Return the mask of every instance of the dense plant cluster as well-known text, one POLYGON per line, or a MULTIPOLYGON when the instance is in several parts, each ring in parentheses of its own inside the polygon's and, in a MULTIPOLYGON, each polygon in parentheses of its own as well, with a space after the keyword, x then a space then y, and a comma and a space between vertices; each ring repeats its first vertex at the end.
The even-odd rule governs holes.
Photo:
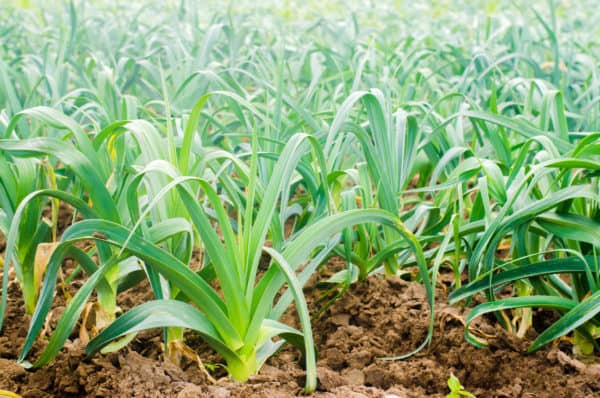
POLYGON ((341 291, 373 274, 404 275, 425 284, 430 308, 430 333, 419 349, 429 343, 433 331, 434 289, 441 269, 455 275, 449 299, 453 304, 482 294, 486 302, 473 307, 466 320, 465 337, 478 346, 486 343, 468 327, 474 318, 493 311, 501 325, 522 337, 532 325, 533 308, 550 308, 560 317, 531 344, 531 351, 573 331, 575 344, 588 353, 598 348, 600 300, 600 210, 599 206, 600 136, 600 33, 595 25, 593 2, 575 9, 557 1, 522 7, 507 1, 461 3, 460 7, 442 2, 426 9, 408 2, 365 5, 354 3, 237 5, 225 10, 184 0, 175 2, 70 2, 39 7, 23 1, 0 7, 0 234, 5 237, 0 328, 4 319, 11 269, 20 285, 31 324, 19 361, 28 366, 44 366, 57 355, 94 295, 95 324, 86 352, 117 350, 146 328, 163 328, 166 351, 179 349, 185 329, 197 331, 222 357, 232 378, 244 381, 287 341, 303 350, 307 370, 306 391, 316 388, 316 368, 309 313, 301 288, 333 255, 343 258, 348 266, 328 280, 341 291), (87 276, 52 333, 46 350, 30 364, 28 353, 44 326, 58 283, 64 283, 61 267, 67 257, 87 276), (120 314, 116 296, 146 279, 156 299, 120 314), (61 202, 73 208, 72 225, 59 234, 58 212, 61 202), (302 330, 280 323, 281 315, 294 303, 302 330), (201 264, 192 265, 193 253, 200 253, 201 264))

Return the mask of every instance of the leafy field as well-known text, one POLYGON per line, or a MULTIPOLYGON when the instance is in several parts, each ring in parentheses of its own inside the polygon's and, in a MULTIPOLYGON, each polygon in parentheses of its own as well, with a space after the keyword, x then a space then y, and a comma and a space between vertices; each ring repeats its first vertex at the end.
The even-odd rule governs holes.
MULTIPOLYGON (((464 339, 483 348, 489 336, 471 325, 483 318, 527 342, 530 353, 553 343, 567 344, 575 356, 591 358, 600 350, 600 195, 600 30, 596 25, 600 12, 593 1, 544 3, 447 1, 425 6, 397 0, 366 5, 359 1, 239 3, 224 5, 183 1, 95 2, 22 1, 0 5, 0 237, 2 276, 1 331, 11 297, 10 280, 17 280, 30 325, 17 362, 30 369, 48 366, 77 329, 88 356, 118 351, 147 329, 162 329, 163 356, 177 363, 191 355, 184 332, 191 330, 216 352, 232 381, 247 381, 287 343, 301 350, 305 393, 317 388, 317 356, 311 324, 351 290, 375 277, 417 281, 424 289, 426 332, 419 343, 387 360, 401 360, 430 347, 436 325, 436 288, 443 286, 449 303, 464 309, 464 339), (146 285, 154 297, 123 312, 118 295, 146 285), (318 309, 308 305, 303 287, 318 280, 324 294, 318 309), (55 325, 47 325, 56 294, 73 288, 55 325), (292 307, 298 318, 293 326, 286 315, 292 307), (33 355, 32 349, 40 339, 48 343, 33 355), (552 319, 540 329, 540 313, 552 319), (59 209, 66 210, 67 222, 60 222, 59 209)), ((460 395, 460 381, 447 374, 451 388, 460 395)))

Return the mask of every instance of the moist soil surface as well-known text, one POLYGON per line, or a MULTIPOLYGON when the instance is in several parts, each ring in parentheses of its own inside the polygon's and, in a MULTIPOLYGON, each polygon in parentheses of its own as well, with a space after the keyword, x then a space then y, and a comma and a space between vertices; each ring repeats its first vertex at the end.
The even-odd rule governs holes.
MULTIPOLYGON (((453 372, 467 389, 478 397, 600 397, 600 367, 573 359, 568 345, 556 345, 528 355, 524 353, 529 341, 515 338, 499 329, 491 319, 482 319, 476 327, 491 336, 488 348, 478 349, 465 342, 461 320, 467 311, 446 305, 444 289, 437 289, 436 328, 433 343, 429 348, 405 360, 385 362, 379 358, 400 355, 409 352, 422 342, 427 333, 428 311, 425 292, 421 285, 396 278, 371 277, 366 282, 356 285, 314 320, 313 327, 319 354, 318 368, 319 387, 315 397, 444 397, 448 392, 446 381, 453 372)), ((195 362, 185 358, 178 366, 164 360, 161 349, 161 332, 153 331, 138 335, 130 345, 118 352, 86 359, 82 348, 78 326, 63 350, 51 365, 29 372, 15 362, 27 332, 28 318, 24 313, 18 285, 13 281, 9 287, 8 315, 0 339, 0 389, 11 391, 26 397, 69 397, 80 396, 103 397, 292 397, 300 395, 305 375, 299 363, 299 353, 291 348, 286 348, 269 360, 258 375, 253 377, 246 383, 235 383, 228 380, 215 355, 195 335, 187 334, 187 345, 197 351, 217 383, 213 384, 195 362)), ((148 286, 142 284, 119 296, 119 305, 125 310, 152 298, 148 286)), ((76 281, 66 289, 58 289, 46 334, 50 333, 63 310, 67 296, 75 291, 80 281, 76 281)), ((311 309, 317 311, 323 291, 312 281, 306 291, 311 309)), ((37 356, 45 345, 46 338, 40 338, 32 351, 32 357, 37 356)), ((298 324, 293 311, 288 311, 283 320, 291 324, 298 324)))

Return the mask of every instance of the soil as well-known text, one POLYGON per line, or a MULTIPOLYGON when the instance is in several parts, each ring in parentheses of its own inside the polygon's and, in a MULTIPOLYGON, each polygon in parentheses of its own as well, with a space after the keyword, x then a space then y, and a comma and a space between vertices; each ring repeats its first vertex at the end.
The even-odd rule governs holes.
MULTIPOLYGON (((536 312, 533 329, 524 341, 497 328, 493 318, 482 318, 475 327, 491 336, 488 349, 474 348, 464 340, 462 320, 467 310, 447 305, 444 284, 437 289, 436 326, 433 342, 429 348, 405 360, 383 361, 382 357, 396 356, 409 352, 422 342, 427 333, 428 311, 424 289, 421 285, 398 278, 385 279, 374 276, 354 286, 313 321, 314 338, 319 352, 318 368, 319 386, 314 397, 382 397, 391 398, 444 397, 448 392, 447 381, 451 374, 456 375, 467 390, 479 397, 600 397, 600 365, 589 365, 568 355, 570 347, 563 342, 531 354, 524 354, 528 344, 555 316, 550 312, 536 312)), ((184 360, 179 366, 164 360, 161 345, 161 332, 157 330, 139 334, 127 347, 115 353, 85 358, 77 326, 61 353, 51 364, 40 369, 29 371, 15 363, 29 326, 18 285, 13 279, 9 286, 9 299, 4 329, 0 334, 0 390, 12 391, 24 397, 214 397, 219 398, 252 397, 279 398, 300 396, 304 377, 297 350, 287 347, 270 359, 260 372, 246 383, 235 383, 228 380, 222 367, 209 365, 219 364, 221 359, 192 333, 186 334, 186 344, 196 351, 217 381, 213 384, 194 361, 184 360)), ((57 289, 48 330, 55 326, 67 300, 81 284, 80 276, 63 289, 57 289)), ((143 283, 119 296, 119 306, 125 310, 152 298, 149 286, 143 283)), ((316 314, 323 304, 324 289, 313 279, 305 290, 310 309, 316 314)), ((47 338, 39 338, 30 355, 34 359, 45 346, 47 338)), ((289 310, 283 321, 298 327, 294 311, 289 310)), ((64 265, 67 272, 74 267, 68 262, 64 265)))
MULTIPOLYGON (((459 378, 467 390, 480 397, 600 397, 600 372, 595 365, 586 365, 553 346, 529 356, 523 353, 528 343, 510 336, 485 319, 476 326, 497 337, 490 339, 490 348, 478 349, 465 342, 460 318, 465 315, 462 311, 444 304, 443 291, 439 290, 435 339, 429 350, 403 361, 383 361, 378 358, 403 354, 417 346, 425 337, 427 330, 427 308, 424 291, 421 285, 395 278, 387 279, 372 277, 366 282, 355 286, 314 321, 315 340, 319 351, 319 388, 315 397, 443 397, 448 392, 446 381, 452 372, 459 378)), ((16 392, 24 397, 69 397, 74 396, 121 397, 292 397, 300 395, 304 373, 298 362, 299 354, 288 347, 274 357, 247 383, 233 383, 223 377, 212 385, 196 365, 178 366, 163 360, 160 347, 160 331, 139 334, 132 344, 118 352, 86 360, 76 330, 59 356, 49 366, 29 372, 14 362, 26 335, 27 323, 18 286, 13 281, 9 288, 8 314, 0 341, 0 389, 16 392)), ((152 297, 147 286, 143 284, 120 296, 120 305, 125 309, 152 297)), ((215 363, 219 359, 192 335, 188 335, 188 344, 198 351, 206 364, 215 363)), ((55 301, 51 326, 64 308, 65 294, 59 289, 55 301)), ((312 309, 323 292, 314 286, 306 290, 312 309)), ((36 356, 45 345, 44 339, 39 339, 31 355, 36 356)), ((290 310, 285 320, 295 324, 294 313, 290 310)), ((224 375, 222 369, 214 373, 216 379, 224 375)))

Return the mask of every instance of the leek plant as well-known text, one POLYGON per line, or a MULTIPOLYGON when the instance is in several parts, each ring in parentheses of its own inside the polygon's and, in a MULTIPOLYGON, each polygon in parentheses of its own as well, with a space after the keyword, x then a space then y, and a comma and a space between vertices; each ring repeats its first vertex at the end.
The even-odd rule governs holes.
MULTIPOLYGON (((104 183, 108 178, 108 165, 94 149, 91 140, 73 120, 50 108, 40 107, 19 112, 12 120, 6 131, 8 136, 17 136, 14 131, 22 117, 26 115, 54 127, 57 131, 68 129, 69 133, 74 135, 74 140, 81 150, 74 145, 53 137, 40 137, 28 139, 2 139, 0 144, 0 148, 12 157, 25 158, 15 163, 17 165, 36 158, 50 155, 59 160, 77 176, 78 185, 86 190, 89 196, 89 200, 95 203, 92 211, 86 202, 70 193, 57 189, 56 183, 31 187, 27 195, 21 199, 12 216, 10 229, 6 232, 7 242, 3 286, 3 303, 6 299, 8 267, 12 265, 22 286, 30 311, 35 300, 39 279, 43 273, 43 263, 38 267, 32 267, 32 261, 21 262, 21 256, 35 254, 35 248, 31 247, 24 253, 18 249, 31 238, 30 232, 22 229, 23 222, 42 203, 41 199, 50 198, 64 201, 74 206, 86 217, 98 214, 107 219, 119 220, 118 211, 104 183), (31 188, 44 188, 32 191, 31 188)), ((98 298, 108 314, 116 314, 116 289, 104 291, 98 298)), ((97 254, 103 258, 110 256, 107 247, 100 247, 97 254)), ((115 280, 119 269, 115 268, 107 275, 115 280)), ((4 305, 0 317, 4 317, 4 305)), ((10 179, 6 178, 5 183, 10 183, 10 179)))
MULTIPOLYGON (((389 102, 380 90, 374 89, 369 91, 352 93, 342 105, 328 132, 325 148, 331 169, 336 170, 350 149, 351 140, 343 133, 348 132, 358 143, 361 152, 363 163, 350 174, 355 176, 355 182, 362 206, 366 208, 379 207, 399 217, 405 212, 402 194, 414 175, 420 172, 426 173, 426 166, 417 167, 417 152, 421 139, 421 133, 417 126, 415 117, 406 113, 402 108, 393 113, 389 107, 389 102), (344 123, 354 104, 362 99, 368 118, 368 124, 344 123)), ((379 252, 403 239, 394 229, 384 228, 382 235, 372 228, 365 227, 359 230, 360 237, 357 252, 363 255, 379 252)), ((360 279, 365 279, 382 261, 385 266, 385 274, 390 275, 397 273, 399 267, 398 258, 392 251, 387 251, 387 257, 378 257, 376 261, 358 261, 357 272, 353 272, 351 266, 347 272, 357 274, 360 279)), ((352 208, 357 206, 351 195, 342 200, 344 208, 352 208)), ((399 251, 406 249, 406 245, 397 246, 399 251)))
MULTIPOLYGON (((40 162, 34 159, 22 159, 0 158, 0 232, 6 237, 11 226, 18 230, 21 237, 15 246, 16 255, 12 260, 15 266, 17 280, 20 284, 25 304, 25 309, 28 314, 33 313, 40 285, 40 279, 43 269, 36 268, 36 254, 38 246, 47 241, 52 233, 52 237, 56 240, 56 226, 58 210, 53 201, 52 218, 40 221, 45 202, 38 200, 28 206, 27 212, 20 217, 15 218, 15 212, 20 204, 30 192, 43 188, 48 184, 49 175, 53 177, 53 172, 44 166, 49 164, 40 162)), ((8 261, 4 261, 3 287, 7 286, 8 280, 8 261)), ((7 297, 4 293, 0 307, 0 314, 4 313, 7 297)), ((2 326, 3 316, 0 316, 0 330, 2 326)))
MULTIPOLYGON (((484 112, 470 111, 465 114, 484 137, 493 134, 488 124, 495 124, 499 130, 493 149, 499 160, 493 163, 479 159, 464 163, 456 169, 483 172, 485 177, 479 178, 475 199, 466 205, 472 225, 483 223, 485 230, 475 229, 468 233, 455 233, 471 245, 466 260, 470 282, 449 294, 450 302, 454 303, 480 292, 484 293, 488 301, 475 307, 467 317, 465 335, 474 344, 480 346, 486 342, 470 334, 469 325, 473 319, 485 313, 494 312, 503 326, 522 337, 532 325, 532 307, 552 308, 562 317, 537 337, 530 347, 532 351, 576 329, 576 345, 585 346, 588 353, 596 347, 596 311, 592 309, 597 288, 597 242, 595 230, 598 222, 597 133, 576 134, 570 133, 561 93, 541 88, 540 118, 537 126, 523 118, 512 120, 504 116, 484 112), (510 145, 509 130, 524 138, 522 146, 514 147, 510 145), (511 285, 514 297, 497 299, 497 292, 511 285), (510 254, 508 258, 498 255, 501 245, 508 246, 510 254), (569 274, 569 282, 564 281, 558 274, 569 274)), ((535 109, 530 96, 525 102, 525 109, 535 109)))
MULTIPOLYGON (((490 301, 474 308, 467 318, 467 326, 476 317, 488 312, 499 311, 501 323, 511 330, 515 324, 506 310, 536 307, 556 309, 563 316, 533 341, 530 349, 535 350, 555 339, 576 329, 581 336, 595 346, 594 302, 597 290, 598 271, 597 240, 596 236, 598 205, 597 181, 586 176, 597 171, 600 165, 585 155, 587 145, 596 145, 597 138, 595 134, 584 138, 567 156, 549 160, 532 166, 530 172, 516 179, 514 188, 509 191, 506 202, 481 236, 469 259, 474 277, 470 283, 451 293, 449 297, 451 303, 469 297, 478 292, 484 292, 490 301), (500 243, 509 237, 511 242, 512 260, 497 259, 495 254, 500 243), (507 285, 513 285, 516 297, 496 299, 495 292, 507 285), (569 284, 560 278, 558 274, 568 274, 571 278, 569 284)), ((530 327, 520 313, 521 335, 530 327)), ((467 328, 465 332, 468 339, 476 345, 485 344, 472 336, 467 328)))
MULTIPOLYGON (((266 359, 276 351, 283 342, 273 342, 272 337, 280 336, 294 344, 302 346, 306 360, 307 376, 306 391, 313 391, 316 385, 316 364, 308 311, 301 289, 324 256, 332 248, 331 239, 342 230, 353 225, 374 222, 393 228, 407 242, 414 254, 432 306, 433 295, 422 250, 418 241, 402 224, 398 218, 382 210, 372 209, 350 211, 328 216, 307 226, 285 241, 280 250, 264 245, 278 208, 275 204, 289 187, 290 177, 305 152, 304 143, 309 140, 318 154, 319 144, 309 136, 300 134, 292 137, 281 153, 274 174, 262 194, 259 206, 252 205, 258 197, 258 151, 253 151, 247 192, 248 198, 245 212, 238 214, 237 232, 216 191, 207 181, 194 177, 178 177, 163 189, 165 194, 176 188, 202 241, 213 271, 197 274, 177 258, 152 244, 180 231, 175 222, 152 229, 151 240, 116 223, 106 220, 87 220, 76 223, 65 232, 49 263, 43 288, 20 359, 24 360, 41 329, 51 304, 57 270, 65 254, 73 249, 75 242, 87 239, 120 247, 120 251, 99 267, 81 288, 61 318, 48 346, 33 366, 42 366, 54 357, 74 326, 85 302, 94 288, 98 288, 106 271, 123 256, 133 255, 143 262, 147 270, 161 275, 181 292, 174 300, 166 298, 144 304, 124 314, 91 341, 87 349, 91 355, 116 338, 149 328, 164 327, 185 327, 196 331, 227 361, 227 368, 233 379, 243 381, 257 372, 266 359), (293 299, 303 328, 301 333, 278 321, 293 299), (191 188, 196 182, 215 215, 222 238, 215 230, 205 207, 197 202, 197 196, 191 188), (261 277, 257 270, 263 252, 271 258, 271 265, 261 277), (209 283, 211 273, 217 278, 223 297, 222 299, 209 283), (286 281, 289 289, 275 302, 277 294, 286 281), (308 262, 298 275, 295 269, 308 262)), ((322 171, 325 167, 322 156, 316 156, 322 171)), ((424 344, 430 340, 432 330, 424 344)), ((321 182, 327 183, 322 175, 321 182)))

